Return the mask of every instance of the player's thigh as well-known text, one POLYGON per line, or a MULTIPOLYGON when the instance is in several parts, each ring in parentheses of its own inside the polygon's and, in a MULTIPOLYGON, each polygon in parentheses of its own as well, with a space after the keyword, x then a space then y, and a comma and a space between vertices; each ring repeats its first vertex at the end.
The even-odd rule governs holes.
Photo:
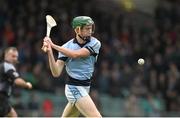
POLYGON ((62 117, 77 117, 81 114, 80 113, 76 107, 76 106, 70 103, 68 103, 65 108, 63 112, 62 117))
POLYGON ((101 117, 101 116, 94 103, 88 94, 87 96, 85 96, 77 100, 77 103, 76 101, 75 105, 77 108, 84 116, 89 117, 101 117))

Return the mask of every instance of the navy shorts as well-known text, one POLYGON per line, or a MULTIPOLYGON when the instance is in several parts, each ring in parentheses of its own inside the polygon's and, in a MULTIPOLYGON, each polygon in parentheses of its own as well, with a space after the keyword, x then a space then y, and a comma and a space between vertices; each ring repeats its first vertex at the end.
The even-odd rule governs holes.
POLYGON ((11 109, 11 105, 9 103, 9 97, 2 93, 0 93, 0 117, 4 117, 9 113, 11 109))

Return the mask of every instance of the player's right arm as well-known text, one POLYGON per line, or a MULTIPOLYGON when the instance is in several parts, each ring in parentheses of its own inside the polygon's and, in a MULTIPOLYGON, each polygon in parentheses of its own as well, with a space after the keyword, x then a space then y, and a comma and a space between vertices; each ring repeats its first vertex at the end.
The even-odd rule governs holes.
POLYGON ((29 82, 24 81, 22 78, 16 78, 14 82, 17 86, 24 87, 22 88, 32 89, 32 84, 29 82))
POLYGON ((13 68, 11 68, 10 65, 8 69, 5 70, 7 71, 5 71, 7 76, 11 79, 11 82, 12 80, 15 84, 16 85, 23 88, 31 89, 32 88, 32 84, 29 82, 27 82, 21 78, 18 72, 13 68))
POLYGON ((55 61, 54 55, 53 54, 52 49, 50 45, 51 44, 46 44, 44 41, 43 47, 45 45, 47 48, 48 59, 51 72, 54 77, 56 77, 60 76, 61 73, 63 69, 65 63, 63 62, 65 61, 59 60, 55 61))

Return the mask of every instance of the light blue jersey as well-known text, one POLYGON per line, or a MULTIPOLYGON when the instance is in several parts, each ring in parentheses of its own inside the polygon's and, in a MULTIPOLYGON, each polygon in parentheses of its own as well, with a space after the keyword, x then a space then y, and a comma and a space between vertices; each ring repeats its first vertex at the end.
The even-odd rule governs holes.
POLYGON ((100 41, 95 38, 96 37, 91 37, 89 41, 88 41, 84 44, 83 45, 78 43, 76 39, 72 39, 63 45, 63 47, 74 50, 77 50, 83 48, 87 48, 90 52, 90 56, 83 58, 79 58, 73 59, 68 57, 60 52, 59 51, 58 59, 64 60, 65 61, 66 69, 67 72, 70 77, 77 80, 86 80, 91 79, 92 75, 94 71, 94 65, 97 60, 97 59, 101 45, 100 41))

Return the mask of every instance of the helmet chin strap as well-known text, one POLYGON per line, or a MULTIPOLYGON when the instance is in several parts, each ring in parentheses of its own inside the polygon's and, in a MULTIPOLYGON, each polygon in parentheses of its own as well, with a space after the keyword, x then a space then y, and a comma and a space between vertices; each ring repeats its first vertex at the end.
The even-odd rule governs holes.
POLYGON ((87 41, 91 39, 89 38, 92 36, 89 36, 83 37, 78 34, 78 35, 83 41, 87 41))

